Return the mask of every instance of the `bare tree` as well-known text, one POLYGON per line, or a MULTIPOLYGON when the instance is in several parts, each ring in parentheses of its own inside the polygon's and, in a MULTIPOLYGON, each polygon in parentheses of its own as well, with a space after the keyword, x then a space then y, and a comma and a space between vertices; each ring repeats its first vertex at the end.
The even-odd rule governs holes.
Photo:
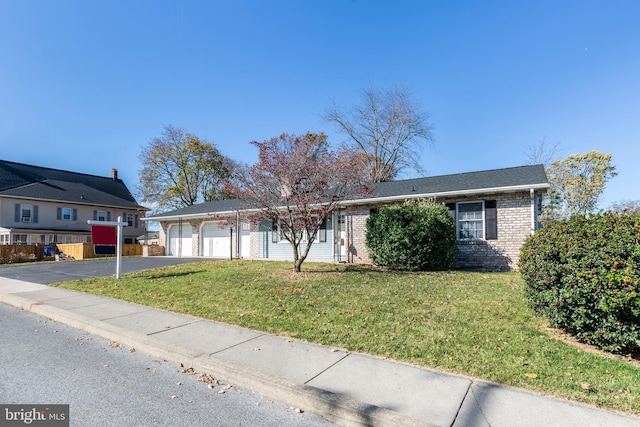
POLYGON ((550 142, 545 135, 538 143, 529 145, 526 150, 527 162, 526 164, 530 165, 541 164, 548 170, 553 162, 553 161, 557 159, 561 151, 561 145, 560 141, 550 142))
POLYGON ((611 204, 609 210, 615 213, 622 214, 640 213, 640 200, 632 200, 622 199, 624 200, 617 201, 611 204))
POLYGON ((335 123, 348 138, 348 144, 359 153, 358 160, 361 164, 364 177, 370 182, 382 182, 394 179, 406 168, 423 173, 424 169, 420 163, 420 155, 423 147, 433 141, 432 128, 428 123, 429 115, 422 111, 420 104, 412 99, 412 93, 407 89, 396 86, 389 89, 376 89, 371 86, 362 92, 359 102, 350 109, 339 108, 335 103, 321 116, 326 120, 335 123))

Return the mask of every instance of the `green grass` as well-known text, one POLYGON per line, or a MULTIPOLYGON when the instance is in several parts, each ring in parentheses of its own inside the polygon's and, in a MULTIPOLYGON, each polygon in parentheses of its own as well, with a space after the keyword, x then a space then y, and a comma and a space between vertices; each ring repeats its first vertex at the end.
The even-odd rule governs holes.
POLYGON ((120 281, 110 278, 91 279, 60 283, 59 286, 201 317, 321 344, 372 354, 509 385, 640 416, 640 364, 609 356, 565 342, 530 310, 523 298, 524 283, 517 273, 461 272, 410 273, 384 272, 358 266, 337 264, 305 263, 301 274, 291 273, 291 263, 248 261, 212 261, 176 266, 124 275, 120 281))

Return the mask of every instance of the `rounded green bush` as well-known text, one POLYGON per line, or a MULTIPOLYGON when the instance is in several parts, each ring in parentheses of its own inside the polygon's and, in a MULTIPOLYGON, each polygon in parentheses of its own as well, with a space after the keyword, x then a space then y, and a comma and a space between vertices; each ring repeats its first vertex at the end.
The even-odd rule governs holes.
POLYGON ((420 201, 385 207, 371 214, 366 223, 366 243, 369 249, 372 261, 377 265, 396 270, 419 271, 433 271, 450 269, 454 266, 457 249, 456 245, 455 226, 454 220, 450 217, 446 206, 427 201, 420 201))
POLYGON ((582 341, 616 353, 640 353, 640 214, 626 214, 602 213, 588 218, 577 216, 540 229, 527 239, 521 250, 519 269, 527 285, 527 298, 536 312, 548 318, 552 326, 573 334, 582 341))

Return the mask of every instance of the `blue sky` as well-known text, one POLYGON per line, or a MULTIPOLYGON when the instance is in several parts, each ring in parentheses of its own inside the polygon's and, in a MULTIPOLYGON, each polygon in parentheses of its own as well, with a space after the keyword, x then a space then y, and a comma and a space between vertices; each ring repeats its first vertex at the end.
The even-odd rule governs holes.
POLYGON ((215 142, 223 154, 240 161, 255 162, 258 153, 249 141, 266 139, 284 132, 325 131, 335 143, 342 139, 336 128, 319 118, 333 100, 339 105, 352 106, 362 88, 400 85, 409 88, 431 117, 436 142, 422 154, 422 163, 429 176, 515 166, 526 163, 527 147, 543 139, 561 144, 562 156, 594 150, 611 153, 619 175, 611 180, 601 200, 602 208, 622 199, 639 200, 640 76, 640 2, 634 0, 440 1, 290 0, 238 1, 0 0, 0 155, 1 159, 107 176, 114 167, 132 191, 138 179, 140 149, 170 124, 215 142))

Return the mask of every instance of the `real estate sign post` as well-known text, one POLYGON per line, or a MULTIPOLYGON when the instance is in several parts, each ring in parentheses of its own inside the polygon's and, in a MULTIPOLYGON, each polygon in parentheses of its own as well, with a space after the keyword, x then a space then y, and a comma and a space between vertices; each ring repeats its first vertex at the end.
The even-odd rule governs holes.
POLYGON ((117 221, 105 221, 89 220, 86 222, 92 226, 92 240, 96 253, 109 254, 113 254, 112 250, 106 250, 112 247, 116 247, 116 279, 120 279, 121 277, 122 250, 123 234, 123 227, 127 225, 127 223, 122 221, 122 217, 118 216, 117 221))

